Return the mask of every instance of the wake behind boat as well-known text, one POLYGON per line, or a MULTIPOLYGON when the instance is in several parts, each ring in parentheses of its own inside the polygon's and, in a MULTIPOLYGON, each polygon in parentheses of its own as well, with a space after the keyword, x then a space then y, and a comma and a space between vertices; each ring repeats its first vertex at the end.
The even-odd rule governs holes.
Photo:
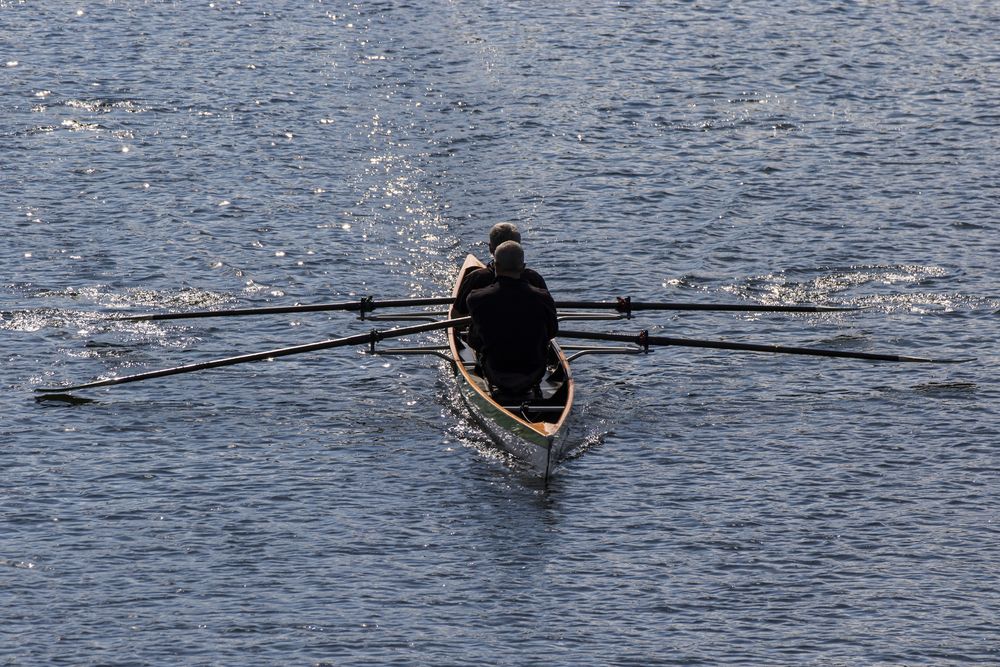
MULTIPOLYGON (((547 479, 568 448, 568 429, 566 423, 571 411, 574 395, 574 386, 568 361, 560 346, 553 339, 549 345, 546 371, 538 386, 518 395, 504 395, 492 388, 477 363, 475 351, 467 344, 467 327, 448 328, 448 340, 452 363, 462 400, 473 417, 500 447, 528 464, 532 472, 547 479)), ((456 298, 463 279, 471 270, 483 267, 483 263, 470 253, 466 258, 454 284, 452 295, 456 298)), ((449 319, 456 319, 454 303, 449 312, 449 319)))

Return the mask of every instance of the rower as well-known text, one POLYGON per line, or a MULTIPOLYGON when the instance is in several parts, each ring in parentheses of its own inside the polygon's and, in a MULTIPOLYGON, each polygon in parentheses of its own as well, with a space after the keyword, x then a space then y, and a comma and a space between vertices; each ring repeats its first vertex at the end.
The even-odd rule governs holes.
MULTIPOLYGON (((455 316, 463 316, 468 314, 467 297, 474 290, 489 286, 496 280, 495 265, 495 258, 491 260, 486 266, 469 272, 463 279, 458 291, 453 310, 455 316)), ((489 233, 489 251, 492 258, 498 246, 507 241, 521 242, 521 234, 515 223, 503 222, 493 226, 489 233)), ((548 288, 541 275, 530 268, 524 268, 521 275, 532 285, 543 290, 548 288)))
POLYGON ((478 352, 481 369, 497 393, 508 397, 523 396, 537 387, 545 373, 549 342, 559 332, 555 304, 548 291, 531 285, 525 275, 523 246, 514 241, 507 241, 498 245, 494 252, 496 281, 486 287, 474 290, 468 296, 467 303, 472 319, 469 335, 469 344, 478 352))

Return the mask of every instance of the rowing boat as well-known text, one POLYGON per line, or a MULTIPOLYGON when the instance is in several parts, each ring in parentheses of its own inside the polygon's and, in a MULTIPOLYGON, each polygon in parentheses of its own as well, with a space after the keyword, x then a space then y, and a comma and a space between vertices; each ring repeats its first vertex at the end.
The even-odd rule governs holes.
MULTIPOLYGON (((567 358, 554 339, 549 344, 547 369, 537 391, 513 401, 508 399, 497 400, 477 365, 475 352, 466 341, 467 328, 450 328, 448 332, 448 342, 462 400, 473 417, 500 447, 528 465, 532 473, 548 479, 559 460, 565 455, 569 442, 566 423, 571 410, 574 396, 574 386, 567 358)), ((456 280, 453 290, 453 297, 457 296, 462 280, 467 273, 484 265, 471 253, 466 258, 456 280)), ((457 317, 452 304, 449 318, 457 317)))
MULTIPOLYGON (((357 301, 323 304, 134 315, 116 319, 149 321, 153 320, 339 310, 359 312, 361 319, 417 319, 430 321, 420 324, 349 336, 102 379, 80 384, 35 388, 39 400, 87 402, 69 395, 73 392, 318 351, 356 345, 369 345, 372 354, 431 354, 446 359, 456 374, 461 397, 474 419, 504 449, 527 463, 531 471, 547 480, 568 451, 567 423, 574 397, 574 386, 568 363, 586 354, 645 354, 651 346, 686 347, 910 363, 955 364, 974 360, 967 358, 931 358, 867 352, 652 336, 644 330, 637 335, 588 331, 570 331, 560 327, 559 337, 627 343, 623 346, 559 346, 554 340, 549 343, 547 369, 537 389, 525 396, 512 399, 494 396, 477 366, 475 352, 467 345, 466 330, 471 318, 456 318, 454 306, 462 279, 470 271, 484 266, 470 254, 461 268, 451 297, 428 297, 375 302, 370 296, 357 301), (448 346, 399 347, 376 350, 376 343, 391 338, 398 338, 439 330, 448 330, 448 346), (448 320, 438 321, 439 313, 410 313, 384 317, 366 314, 379 307, 427 306, 452 304, 448 320), (564 349, 573 353, 565 357, 564 349)), ((773 306, 730 304, 686 304, 632 301, 628 297, 612 302, 559 302, 558 308, 615 309, 615 315, 590 312, 560 312, 559 320, 605 320, 630 319, 633 310, 706 310, 776 312, 826 312, 856 309, 820 306, 773 306)))

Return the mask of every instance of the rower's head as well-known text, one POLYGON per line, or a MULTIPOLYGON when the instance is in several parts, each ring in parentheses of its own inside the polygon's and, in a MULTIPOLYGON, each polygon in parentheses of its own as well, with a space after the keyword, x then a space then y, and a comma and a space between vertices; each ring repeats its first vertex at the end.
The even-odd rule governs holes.
POLYGON ((497 246, 494 255, 496 276, 503 277, 520 278, 525 266, 523 249, 519 242, 515 241, 505 241, 497 246))
POLYGON ((494 254, 499 245, 507 241, 521 242, 521 235, 517 226, 512 223, 506 222, 495 224, 491 229, 489 235, 489 249, 491 254, 494 254))

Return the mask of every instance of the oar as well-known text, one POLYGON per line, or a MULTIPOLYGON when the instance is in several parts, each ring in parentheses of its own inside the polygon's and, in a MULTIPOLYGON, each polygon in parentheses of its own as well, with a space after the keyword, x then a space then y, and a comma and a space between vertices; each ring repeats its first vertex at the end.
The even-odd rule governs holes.
POLYGON ((122 316, 116 319, 131 321, 143 321, 219 317, 244 316, 307 312, 334 311, 358 311, 363 314, 379 308, 445 305, 453 302, 453 297, 414 298, 378 301, 371 297, 366 297, 356 301, 283 306, 195 311, 149 314, 122 316))
POLYGON ((962 363, 973 359, 936 359, 896 355, 786 346, 768 345, 666 337, 662 336, 650 336, 644 331, 637 335, 576 331, 559 331, 559 337, 625 342, 629 342, 645 347, 652 345, 675 346, 790 354, 897 362, 938 363, 962 363))
POLYGON ((437 322, 379 331, 375 330, 368 333, 295 346, 242 355, 198 363, 146 372, 133 375, 116 377, 66 387, 36 388, 37 393, 63 393, 85 389, 121 384, 220 367, 344 346, 372 344, 385 339, 452 327, 464 326, 469 323, 471 318, 465 317, 437 322))
POLYGON ((599 309, 612 309, 625 314, 640 310, 716 311, 755 312, 804 313, 817 313, 850 311, 862 309, 857 307, 823 306, 789 305, 731 304, 695 303, 661 302, 632 302, 629 296, 612 302, 567 301, 557 303, 558 308, 599 309))
MULTIPOLYGON (((330 311, 358 311, 363 315, 378 308, 409 307, 448 305, 454 302, 453 297, 427 297, 377 301, 372 297, 366 297, 357 301, 262 307, 129 315, 123 315, 115 318, 124 321, 144 321, 243 316, 330 311)), ((613 302, 561 301, 556 304, 560 309, 612 309, 626 314, 639 310, 720 311, 810 313, 837 312, 861 310, 856 307, 731 304, 660 302, 632 302, 629 296, 613 302)))

